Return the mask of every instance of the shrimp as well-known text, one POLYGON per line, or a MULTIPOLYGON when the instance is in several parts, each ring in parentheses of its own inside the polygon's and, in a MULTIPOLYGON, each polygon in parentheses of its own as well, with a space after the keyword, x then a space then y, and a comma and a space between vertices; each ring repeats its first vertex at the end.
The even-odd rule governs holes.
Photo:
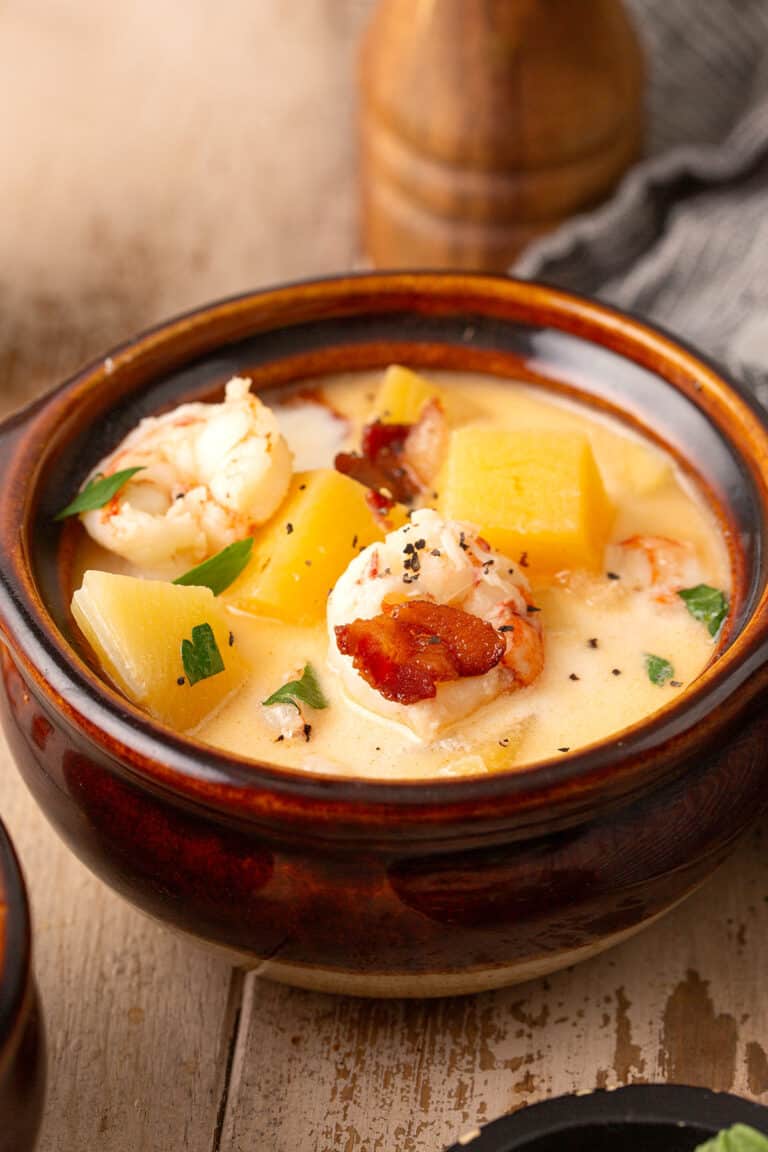
POLYGON ((187 403, 160 417, 146 417, 93 472, 109 475, 130 466, 141 468, 105 507, 80 514, 86 530, 100 545, 145 570, 161 572, 196 564, 236 540, 244 538, 272 515, 286 495, 292 472, 292 455, 271 410, 250 392, 250 381, 236 376, 228 382, 222 404, 187 403))
POLYGON ((636 590, 648 590, 659 603, 669 603, 674 601, 678 590, 699 583, 703 576, 692 544, 665 537, 635 535, 609 548, 607 559, 610 571, 619 576, 636 590))
POLYGON ((525 575, 511 560, 490 548, 473 525, 443 520, 435 511, 424 509, 414 512, 409 523, 356 556, 334 588, 328 600, 329 664, 339 676, 347 696, 365 709, 409 727, 419 739, 429 740, 446 727, 503 693, 526 687, 534 682, 544 667, 543 635, 525 575))

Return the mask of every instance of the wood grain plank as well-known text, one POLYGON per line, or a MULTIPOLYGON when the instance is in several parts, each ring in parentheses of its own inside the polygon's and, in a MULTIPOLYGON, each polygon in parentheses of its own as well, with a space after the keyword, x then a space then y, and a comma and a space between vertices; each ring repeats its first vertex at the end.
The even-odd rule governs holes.
POLYGON ((4 741, 0 745, 0 810, 13 836, 30 889, 33 915, 35 962, 45 1016, 49 1056, 48 1095, 39 1152, 76 1152, 97 1146, 115 1152, 165 1152, 173 1147, 209 1152, 223 1086, 222 1076, 234 1018, 233 1001, 239 1006, 240 984, 227 964, 178 939, 128 906, 91 875, 73 856, 46 823, 14 769, 4 741))
POLYGON ((437 1152, 469 1128, 522 1105, 563 1092, 655 1079, 703 1084, 765 1099, 768 1094, 768 1004, 764 996, 764 944, 768 931, 768 866, 765 824, 756 829, 717 876, 687 902, 644 933, 602 957, 542 980, 492 994, 431 1002, 378 1002, 330 997, 286 989, 249 976, 221 1146, 223 1152, 269 1147, 274 1152, 389 1152, 437 1152))

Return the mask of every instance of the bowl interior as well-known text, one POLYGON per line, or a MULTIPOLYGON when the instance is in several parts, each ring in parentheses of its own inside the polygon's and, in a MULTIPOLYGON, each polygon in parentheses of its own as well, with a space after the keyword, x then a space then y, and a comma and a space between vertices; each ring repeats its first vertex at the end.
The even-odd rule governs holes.
MULTIPOLYGON (((10 628, 31 626, 26 649, 37 668, 45 651, 47 684, 77 711, 85 691, 94 723, 154 765, 160 738, 165 766, 179 780, 225 781, 250 792, 266 783, 287 793, 328 798, 330 779, 254 763, 207 747, 160 727, 72 662, 72 648, 85 657, 67 605, 67 535, 52 520, 89 471, 144 415, 161 412, 183 401, 209 398, 235 373, 252 376, 258 389, 273 389, 339 372, 377 369, 395 361, 419 368, 480 372, 536 384, 618 416, 671 451, 694 478, 719 519, 729 547, 733 574, 732 614, 719 652, 735 644, 766 588, 764 549, 768 496, 760 464, 768 459, 768 440, 753 403, 697 357, 654 330, 593 303, 542 286, 496 278, 435 274, 347 277, 229 300, 180 318, 136 339, 68 382, 37 411, 11 473, 5 507, 22 521, 24 595, 10 628)), ((614 788, 621 789, 615 739, 578 753, 477 781, 375 783, 338 778, 334 797, 343 803, 456 804, 470 800, 485 804, 504 791, 511 805, 523 793, 538 797, 589 770, 596 782, 610 766, 614 788)), ((620 759, 633 772, 632 757, 683 731, 693 732, 712 709, 714 692, 721 701, 748 673, 740 649, 732 667, 725 661, 708 688, 691 688, 678 701, 622 737, 620 759)))
POLYGON ((597 408, 617 415, 673 452, 702 488, 728 537, 734 571, 737 611, 731 635, 736 635, 762 586, 761 555, 762 511, 754 483, 735 444, 713 425, 691 396, 670 386, 663 374, 633 361, 627 355, 575 333, 469 311, 445 315, 394 308, 390 311, 328 317, 256 332, 252 336, 218 344, 165 370, 153 370, 152 362, 84 394, 76 418, 62 424, 39 473, 36 510, 29 534, 32 565, 42 596, 62 632, 77 649, 81 642, 69 615, 59 551, 60 533, 51 529, 53 515, 76 490, 89 470, 145 415, 158 413, 183 401, 209 398, 232 374, 252 375, 257 387, 272 387, 340 371, 382 367, 395 360, 416 366, 484 372, 532 382, 565 395, 585 399, 597 408))

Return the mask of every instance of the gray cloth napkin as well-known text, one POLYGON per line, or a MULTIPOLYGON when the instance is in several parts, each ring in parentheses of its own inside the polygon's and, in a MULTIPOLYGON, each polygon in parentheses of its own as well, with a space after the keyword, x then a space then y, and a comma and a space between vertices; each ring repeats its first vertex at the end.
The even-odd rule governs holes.
POLYGON ((645 44, 649 70, 648 138, 645 158, 628 172, 613 198, 597 210, 575 218, 527 250, 511 271, 595 296, 643 315, 698 345, 750 385, 762 402, 768 406, 768 0, 627 0, 645 44))

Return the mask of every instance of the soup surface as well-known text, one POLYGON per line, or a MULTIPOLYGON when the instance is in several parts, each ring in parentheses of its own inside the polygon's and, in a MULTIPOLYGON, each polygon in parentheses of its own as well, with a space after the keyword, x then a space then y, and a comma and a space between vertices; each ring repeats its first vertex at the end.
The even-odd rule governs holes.
MULTIPOLYGON (((538 388, 479 376, 430 372, 427 382, 390 375, 385 393, 407 418, 382 408, 382 373, 360 373, 322 381, 322 388, 265 397, 293 454, 291 487, 262 525, 233 533, 257 539, 244 571, 215 598, 214 644, 225 668, 193 684, 186 659, 165 675, 171 691, 190 699, 219 683, 223 696, 177 723, 210 744, 251 758, 315 772, 390 779, 474 774, 507 769, 569 752, 614 734, 673 701, 712 659, 730 591, 730 566, 723 534, 701 493, 667 453, 611 417, 538 388), (307 584, 321 570, 333 573, 321 591, 307 584), (307 702, 316 688, 324 707, 307 702), (298 695, 278 690, 299 682, 298 695), (331 555, 342 534, 343 555, 331 555)), ((153 694, 154 654, 141 666, 141 643, 153 649, 172 611, 168 581, 192 566, 178 554, 161 564, 152 549, 128 547, 122 556, 107 548, 117 496, 99 512, 88 512, 100 541, 81 532, 72 587, 105 571, 162 582, 163 608, 122 607, 143 617, 126 630, 140 649, 127 673, 111 608, 78 591, 72 610, 109 676, 147 710, 174 724, 153 694)), ((194 580, 185 589, 193 623, 206 623, 206 604, 193 605, 194 580)), ((147 496, 135 489, 151 517, 165 512, 147 496)), ((108 474, 122 464, 117 453, 101 469, 108 474)))

